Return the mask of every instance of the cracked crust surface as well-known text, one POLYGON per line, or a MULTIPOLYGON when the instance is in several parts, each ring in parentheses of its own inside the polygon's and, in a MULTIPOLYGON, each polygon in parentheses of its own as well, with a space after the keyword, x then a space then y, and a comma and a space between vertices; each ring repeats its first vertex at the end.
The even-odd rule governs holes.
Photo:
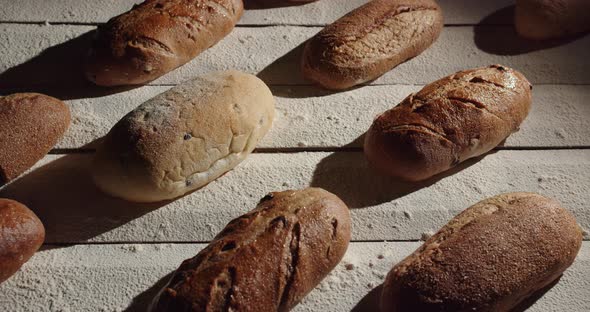
POLYGON ((214 45, 231 31, 243 13, 243 0, 147 0, 125 13, 113 18, 106 24, 98 28, 95 40, 86 62, 86 74, 88 79, 99 85, 108 86, 138 84, 149 82, 189 61, 206 49, 214 45))
POLYGON ((175 198, 203 186, 234 167, 249 155, 259 141, 270 129, 274 115, 274 98, 266 85, 255 76, 235 71, 206 74, 181 84, 145 102, 120 120, 111 130, 96 154, 93 169, 94 180, 99 188, 112 195, 133 201, 150 202, 175 198))
POLYGON ((366 156, 375 167, 382 169, 394 176, 409 180, 422 180, 449 169, 467 159, 484 154, 499 144, 512 133, 518 130, 519 126, 528 114, 532 102, 531 85, 520 72, 500 65, 493 65, 488 67, 462 71, 429 84, 416 94, 411 94, 398 105, 378 116, 367 133, 364 146, 366 156))
POLYGON ((590 31, 590 1, 586 0, 517 0, 515 12, 515 26, 519 35, 526 38, 540 40, 559 38, 584 32, 590 31))
POLYGON ((383 311, 509 311, 529 296, 554 281, 573 263, 582 241, 582 233, 573 216, 556 201, 533 193, 507 193, 483 200, 462 212, 424 243, 419 249, 395 266, 388 275, 385 282, 381 300, 383 311))
POLYGON ((5 199, 0 199, 0 284, 12 275, 26 262, 30 259, 43 243, 45 236, 45 230, 43 225, 36 215, 25 206, 20 203, 13 200, 5 199))
POLYGON ((254 311, 258 312, 289 311, 334 268, 345 254, 350 239, 351 223, 348 207, 336 196, 320 188, 308 188, 303 190, 276 192, 265 196, 254 210, 230 222, 205 249, 193 258, 184 261, 154 303, 153 311, 254 311))
POLYGON ((351 12, 325 28, 308 42, 304 50, 302 64, 303 72, 305 77, 329 89, 345 89, 361 83, 375 79, 399 64, 419 54, 432 44, 438 38, 443 25, 442 11, 435 1, 427 0, 374 0, 351 12))
POLYGON ((18 93, 0 97, 0 186, 14 179, 32 166, 47 154, 68 129, 71 118, 68 106, 63 102, 55 98, 46 95, 35 93, 18 93))

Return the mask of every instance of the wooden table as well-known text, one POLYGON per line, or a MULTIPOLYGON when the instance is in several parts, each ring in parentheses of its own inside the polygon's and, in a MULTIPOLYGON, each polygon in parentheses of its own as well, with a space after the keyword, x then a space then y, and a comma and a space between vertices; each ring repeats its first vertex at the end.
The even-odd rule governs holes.
MULTIPOLYGON (((95 88, 80 75, 80 62, 96 25, 130 8, 133 1, 103 0, 19 0, 0 6, 0 89, 3 94, 23 90, 44 92, 66 100, 74 117, 69 131, 54 150, 23 177, 0 191, 0 197, 15 198, 32 208, 44 222, 47 231, 46 244, 17 274, 0 286, 0 311, 142 311, 181 261, 196 254, 227 222, 253 208, 266 192, 314 185, 335 193, 350 205, 353 222, 353 241, 341 264, 294 310, 299 311, 370 311, 379 285, 390 268, 420 245, 420 239, 434 232, 460 211, 485 197, 508 191, 532 191, 556 198, 573 212, 584 229, 590 229, 590 60, 590 36, 559 42, 533 43, 517 38, 511 25, 511 1, 440 0, 447 24, 437 42, 421 55, 401 65, 369 85, 346 92, 330 93, 310 85, 300 77, 298 67, 302 43, 331 21, 367 1, 359 0, 325 0, 302 6, 247 11, 238 26, 227 38, 188 64, 146 86, 130 89, 95 88), (277 116, 273 127, 254 154, 234 170, 200 190, 170 203, 138 205, 107 197, 95 188, 87 175, 96 141, 122 116, 147 99, 197 74, 233 68, 256 74, 268 83, 277 98, 277 116), (482 157, 466 163, 444 177, 417 185, 398 183, 369 170, 361 150, 362 136, 375 116, 425 84, 459 70, 498 63, 520 69, 534 85, 534 108, 518 133, 509 137, 503 146, 482 157)), ((590 307, 590 242, 585 241, 574 265, 565 274, 561 281, 531 307, 530 311, 588 311, 590 307)))

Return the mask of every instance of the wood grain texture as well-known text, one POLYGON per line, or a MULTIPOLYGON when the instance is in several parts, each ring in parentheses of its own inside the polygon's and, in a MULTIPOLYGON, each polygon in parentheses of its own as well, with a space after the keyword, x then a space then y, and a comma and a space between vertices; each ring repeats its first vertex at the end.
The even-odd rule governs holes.
MULTIPOLYGON (((310 86, 274 86, 272 90, 277 99, 275 120, 272 128, 258 145, 259 148, 307 148, 311 147, 332 148, 343 146, 362 148, 362 140, 359 139, 371 125, 374 117, 397 104, 412 92, 417 92, 422 86, 396 86, 369 86, 341 93, 331 93, 322 91, 310 86)), ((533 89, 533 108, 519 131, 509 136, 504 145, 508 147, 547 147, 570 146, 590 146, 590 107, 585 99, 590 98, 590 89, 586 86, 564 86, 542 85, 533 89)), ((145 86, 130 91, 88 99, 89 98, 66 101, 72 112, 72 124, 69 130, 56 148, 80 148, 105 135, 114 124, 127 113, 148 99, 171 88, 167 86, 145 86)))
POLYGON ((590 229, 590 216, 587 212, 587 204, 590 200, 590 150, 545 151, 498 151, 481 158, 473 159, 450 171, 446 177, 439 176, 421 183, 403 183, 380 175, 369 168, 363 154, 359 152, 270 154, 253 154, 235 169, 199 190, 173 201, 148 204, 134 204, 106 196, 95 187, 88 175, 92 154, 49 155, 38 165, 36 169, 1 190, 0 197, 15 199, 26 205, 37 214, 46 226, 46 243, 121 242, 190 242, 209 241, 231 220, 254 208, 259 200, 270 191, 303 188, 309 186, 321 187, 339 196, 351 209, 353 240, 417 240, 425 233, 435 231, 464 209, 484 198, 501 193, 518 191, 535 192, 556 199, 572 212, 585 230, 590 229))
MULTIPOLYGON (((50 245, 36 255, 12 278, 0 286, 0 308, 16 312, 71 311, 145 311, 146 306, 168 279, 168 274, 175 270, 182 260, 194 256, 205 244, 139 244, 135 245, 88 245, 65 247, 50 245)), ((292 311, 374 311, 378 290, 371 290, 380 284, 393 264, 398 262, 417 248, 421 244, 416 242, 378 242, 374 243, 352 243, 342 261, 323 282, 292 311)), ((590 273, 590 243, 585 242, 575 262, 565 273, 561 280, 528 310, 533 312, 556 311, 583 312, 590 304, 587 292, 590 282, 587 277, 590 273)))
MULTIPOLYGON (((39 10, 39 0, 24 0, 19 2, 19 6, 0 6, 0 22, 97 23, 106 22, 109 18, 129 10, 133 4, 141 3, 141 0, 116 1, 110 0, 99 0, 95 1, 89 0, 43 0, 43 9, 39 10)), ((367 0, 322 0, 314 3, 277 8, 272 9, 272 15, 268 9, 261 9, 247 10, 239 24, 272 25, 282 24, 301 25, 324 25, 330 23, 350 11, 367 2, 367 0)), ((445 14, 445 20, 447 24, 477 24, 486 16, 513 4, 511 0, 488 1, 479 3, 471 0, 441 0, 439 2, 445 14)), ((511 19, 504 17, 489 22, 496 24, 511 24, 511 19)), ((245 0, 246 8, 251 7, 252 0, 245 0)))
MULTIPOLYGON (((480 29, 469 27, 446 27, 437 41, 426 51, 375 80, 372 84, 425 84, 463 69, 498 63, 520 70, 534 84, 590 84, 590 63, 581 61, 585 59, 590 43, 589 36, 550 47, 531 46, 510 35, 507 27, 487 27, 480 29)), ((69 98, 80 92, 73 87, 89 86, 81 72, 80 63, 90 41, 92 26, 55 25, 57 26, 0 24, 0 53, 4 56, 0 65, 0 86, 4 92, 18 87, 30 91, 42 86, 70 86, 62 97, 69 98)), ((150 84, 176 84, 202 73, 218 70, 234 69, 256 74, 269 85, 282 85, 311 84, 301 78, 300 69, 302 43, 319 31, 321 27, 272 26, 268 27, 247 27, 237 28, 222 41, 182 67, 163 76, 150 84)), ((95 88, 95 92, 120 92, 120 90, 95 88)))

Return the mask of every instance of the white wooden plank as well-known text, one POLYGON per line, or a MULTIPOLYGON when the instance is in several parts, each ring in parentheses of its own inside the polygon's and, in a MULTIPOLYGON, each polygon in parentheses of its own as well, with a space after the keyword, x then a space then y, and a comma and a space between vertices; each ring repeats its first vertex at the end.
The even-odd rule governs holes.
MULTIPOLYGON (((417 57, 403 64, 376 80, 374 84, 424 84, 463 69, 499 63, 521 70, 532 83, 590 84, 590 62, 585 62, 590 45, 590 36, 550 48, 524 46, 505 34, 506 27, 485 27, 474 32, 474 27, 451 27, 444 29, 438 41, 429 49, 417 57), (511 56, 523 49, 533 51, 511 56)), ((81 73, 80 62, 88 46, 90 35, 77 37, 95 28, 90 26, 56 25, 58 26, 0 24, 0 54, 4 56, 0 62, 0 89, 5 90, 15 87, 24 87, 30 89, 37 85, 69 86, 69 94, 64 96, 69 98, 79 96, 78 86, 88 85, 81 73), (36 56, 49 47, 43 54, 36 56)), ((269 27, 237 28, 224 40, 184 66, 156 80, 151 84, 176 84, 201 73, 217 70, 236 69, 257 74, 270 85, 309 84, 300 75, 301 44, 322 28, 315 27, 273 26, 269 27)), ((95 92, 116 92, 116 89, 96 88, 95 92)))
MULTIPOLYGON (((0 6, 0 22, 98 23, 104 23, 111 17, 129 10, 133 4, 143 2, 139 0, 128 0, 124 1, 106 0, 42 0, 43 9, 39 9, 40 0, 21 0, 18 5, 10 6, 11 5, 0 6)), ((321 25, 330 23, 350 11, 367 2, 367 0, 323 0, 313 3, 288 7, 268 8, 256 4, 256 0, 244 0, 246 7, 251 9, 246 10, 239 24, 272 25, 282 24, 299 25, 321 25)), ((450 24, 476 24, 488 16, 514 3, 509 0, 501 0, 480 2, 469 0, 443 0, 439 2, 445 15, 445 23, 450 24)), ((507 24, 512 22, 507 14, 503 14, 487 22, 497 24, 507 24)))
MULTIPOLYGON (((362 147, 362 140, 358 139, 370 126, 375 116, 397 104, 405 97, 422 87, 394 85, 392 86, 369 86, 345 92, 330 94, 309 86, 273 87, 277 102, 277 115, 272 129, 258 146, 262 148, 304 148, 309 147, 330 148, 342 146, 362 147)), ((534 88, 534 103, 532 112, 522 126, 520 131, 510 136, 504 145, 510 147, 590 146, 590 106, 586 104, 590 95, 590 89, 586 86, 566 86, 542 85, 534 88)), ((103 136, 121 117, 144 101, 168 89, 168 86, 145 86, 130 91, 106 96, 67 101, 71 109, 73 118, 71 127, 57 148, 79 148, 103 136)))
POLYGON ((498 151, 478 161, 471 161, 457 168, 452 175, 417 184, 397 182, 369 169, 363 154, 355 152, 325 153, 253 154, 234 170, 199 190, 174 201, 145 205, 134 204, 106 196, 95 187, 90 178, 91 154, 73 154, 60 157, 54 155, 46 157, 38 169, 0 190, 0 197, 13 198, 25 204, 37 213, 47 228, 46 243, 101 242, 198 242, 209 241, 231 220, 254 208, 257 203, 267 192, 302 188, 311 185, 324 188, 340 196, 351 208, 355 240, 417 240, 424 234, 436 230, 461 211, 483 198, 506 192, 521 191, 532 191, 556 198, 574 214, 584 229, 590 229, 590 216, 587 212, 587 204, 590 200, 590 150, 557 150, 553 151, 498 151))
MULTIPOLYGON (((0 286, 0 310, 22 312, 65 311, 144 311, 159 289, 167 282, 169 275, 185 259, 193 256, 205 246, 201 244, 151 244, 147 245, 81 245, 69 247, 47 246, 23 266, 22 270, 0 286)), ((421 243, 384 242, 378 243, 352 243, 341 262, 293 311, 372 311, 377 299, 378 289, 369 294, 374 287, 380 285, 391 267, 417 248, 421 243)), ((590 303, 588 292, 590 285, 590 243, 585 241, 576 260, 557 284, 532 306, 528 311, 586 311, 590 303)))

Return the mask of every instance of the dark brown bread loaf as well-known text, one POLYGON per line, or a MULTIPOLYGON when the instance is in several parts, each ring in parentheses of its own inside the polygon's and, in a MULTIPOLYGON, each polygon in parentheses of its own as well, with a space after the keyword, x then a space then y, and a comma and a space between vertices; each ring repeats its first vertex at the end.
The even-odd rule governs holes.
POLYGON ((526 38, 539 40, 557 38, 584 32, 590 31, 590 1, 586 0, 516 0, 515 24, 517 32, 522 36, 526 38))
POLYGON ((25 206, 15 201, 7 199, 0 199, 0 284, 14 274, 23 264, 29 260, 42 244, 44 240, 45 234, 44 226, 34 213, 25 206))
POLYGON ((35 164, 39 160, 45 156, 63 135, 69 126, 70 122, 70 115, 69 108, 62 101, 45 95, 34 93, 17 93, 0 98, 0 186, 12 180, 35 164))
POLYGON ((337 196, 319 188, 310 188, 302 190, 271 193, 262 199, 256 209, 230 222, 214 241, 196 256, 183 262, 154 303, 153 311, 240 311, 244 312, 289 311, 335 267, 344 255, 350 239, 351 223, 348 208, 337 196))
POLYGON ((206 49, 214 45, 231 31, 243 13, 243 0, 147 0, 129 11, 112 19, 105 25, 99 27, 97 37, 86 61, 86 74, 88 79, 99 85, 108 86, 142 84, 155 79, 189 61, 206 49))
POLYGON ((303 54, 302 67, 304 77, 328 89, 345 89, 375 79, 399 64, 421 53, 437 39, 443 27, 443 19, 440 7, 432 0, 373 0, 349 13, 321 31, 306 44, 303 54))
POLYGON ((457 216, 427 241, 416 251, 394 267, 387 276, 381 297, 382 311, 409 311, 434 312, 483 311, 498 312, 509 311, 535 292, 552 283, 572 264, 582 243, 582 233, 573 216, 554 200, 532 193, 510 193, 496 196, 477 203, 457 216))
POLYGON ((532 102, 531 85, 523 75, 517 71, 500 65, 494 65, 487 67, 462 71, 429 84, 416 94, 411 94, 397 106, 383 113, 376 118, 365 136, 364 151, 369 161, 377 168, 393 176, 412 181, 422 180, 444 171, 468 159, 487 152, 499 144, 512 133, 518 130, 521 123, 527 116, 532 102))

